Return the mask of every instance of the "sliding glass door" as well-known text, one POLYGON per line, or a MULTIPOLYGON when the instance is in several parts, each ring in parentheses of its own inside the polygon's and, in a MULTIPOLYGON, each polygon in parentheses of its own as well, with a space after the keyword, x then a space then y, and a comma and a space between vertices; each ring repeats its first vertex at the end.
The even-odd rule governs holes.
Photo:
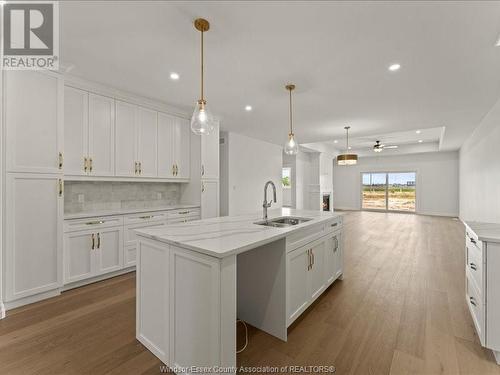
POLYGON ((362 173, 362 209, 373 210, 392 211, 415 212, 416 208, 416 172, 400 172, 382 173, 378 172, 376 173, 362 173))

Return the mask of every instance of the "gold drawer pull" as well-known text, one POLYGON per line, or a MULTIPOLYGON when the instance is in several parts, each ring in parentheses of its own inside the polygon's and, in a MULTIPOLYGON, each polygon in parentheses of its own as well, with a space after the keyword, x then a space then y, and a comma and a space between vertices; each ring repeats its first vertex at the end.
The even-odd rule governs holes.
POLYGON ((87 225, 93 225, 104 224, 105 222, 106 221, 98 220, 100 221, 94 221, 84 223, 87 225))
POLYGON ((101 241, 100 237, 100 233, 97 233, 97 248, 100 249, 101 241))
POLYGON ((184 214, 188 214, 191 212, 189 211, 179 211, 178 214, 182 214, 180 215, 184 214))
POLYGON ((338 223, 335 223, 331 224, 331 227, 333 227, 337 226, 338 223))
POLYGON ((152 215, 148 215, 146 216, 141 216, 138 218, 143 219, 149 219, 153 217, 152 215))
POLYGON ((471 262, 470 264, 470 268, 475 271, 477 270, 477 268, 476 264, 475 264, 471 262))
POLYGON ((92 233, 91 237, 92 243, 91 250, 94 250, 95 248, 95 234, 92 233))
POLYGON ((59 161, 58 168, 61 170, 63 167, 63 155, 60 151, 59 154, 59 161))
POLYGON ((471 304, 474 306, 477 306, 477 304, 474 298, 472 297, 469 298, 471 304))

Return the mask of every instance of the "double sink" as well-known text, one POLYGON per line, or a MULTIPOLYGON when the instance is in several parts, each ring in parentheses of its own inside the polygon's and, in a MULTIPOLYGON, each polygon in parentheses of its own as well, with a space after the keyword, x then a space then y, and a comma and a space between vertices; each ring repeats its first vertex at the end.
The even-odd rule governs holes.
POLYGON ((272 227, 283 228, 292 226, 297 225, 311 220, 313 219, 301 217, 284 216, 286 217, 280 217, 272 219, 260 221, 255 223, 254 224, 272 227))

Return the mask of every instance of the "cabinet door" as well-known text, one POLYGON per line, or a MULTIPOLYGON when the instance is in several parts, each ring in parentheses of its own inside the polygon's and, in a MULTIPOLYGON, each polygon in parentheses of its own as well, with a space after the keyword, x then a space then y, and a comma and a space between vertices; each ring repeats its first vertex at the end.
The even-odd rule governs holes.
POLYGON ((64 283, 69 283, 92 277, 94 272, 92 261, 93 249, 96 245, 96 234, 91 231, 83 231, 81 232, 72 232, 65 234, 64 239, 64 283))
POLYGON ((59 173, 59 153, 63 153, 63 117, 64 113, 63 102, 63 83, 62 78, 55 74, 30 71, 5 71, 4 94, 6 130, 6 171, 11 172, 24 172, 59 173))
POLYGON ((103 274, 119 270, 123 268, 123 227, 108 228, 100 230, 97 234, 96 242, 95 259, 96 275, 103 274))
POLYGON ((115 115, 114 100, 110 98, 93 94, 89 94, 89 157, 91 160, 90 174, 97 176, 113 176, 114 172, 114 156, 115 134, 115 115))
POLYGON ((337 244, 336 242, 335 259, 335 280, 343 275, 343 241, 342 232, 341 234, 340 232, 336 234, 337 244))
POLYGON ((201 136, 201 173, 203 178, 210 179, 219 179, 219 125, 217 124, 215 128, 209 135, 205 135, 201 136))
POLYGON ((337 248, 336 250, 337 241, 335 236, 331 236, 326 241, 326 245, 324 257, 325 261, 325 276, 326 284, 329 285, 335 280, 335 276, 337 268, 336 263, 336 258, 337 258, 336 254, 337 248))
POLYGON ((89 96, 86 91, 81 90, 70 87, 64 87, 64 142, 65 146, 64 161, 64 173, 68 175, 86 175, 87 173, 85 169, 84 160, 88 155, 88 102, 89 96))
POLYGON ((325 272, 324 265, 325 267, 325 251, 326 245, 328 241, 323 240, 310 248, 311 255, 312 261, 312 266, 310 270, 310 296, 312 302, 324 291, 326 287, 325 272))
POLYGON ((174 152, 173 147, 173 130, 175 122, 173 117, 162 113, 158 113, 158 164, 158 177, 165 178, 174 178, 174 163, 173 156, 174 152))
POLYGON ((137 110, 135 105, 119 101, 116 101, 116 152, 115 156, 116 164, 115 171, 117 176, 133 176, 137 175, 136 171, 137 153, 136 144, 137 146, 137 110))
POLYGON ((59 176, 53 175, 16 173, 6 175, 6 217, 9 219, 5 221, 6 249, 6 261, 5 265, 6 275, 6 300, 9 301, 58 288, 62 283, 62 234, 63 200, 59 176))
POLYGON ((140 164, 139 167, 139 175, 142 177, 157 177, 157 112, 143 108, 138 107, 137 111, 138 127, 138 152, 137 159, 140 164))
POLYGON ((205 219, 219 216, 219 185, 218 181, 201 181, 201 218, 205 219))
POLYGON ((174 124, 173 133, 174 145, 173 143, 174 151, 174 162, 177 168, 176 178, 181 178, 185 179, 190 177, 190 125, 189 121, 181 118, 176 118, 174 124))
POLYGON ((220 365, 220 267, 218 259, 179 248, 170 246, 170 299, 171 303, 170 318, 170 331, 171 365, 176 366, 215 366, 220 365))
POLYGON ((287 312, 288 324, 292 323, 306 308, 309 302, 310 296, 308 281, 309 265, 310 261, 309 252, 310 248, 306 246, 295 250, 287 254, 287 312))

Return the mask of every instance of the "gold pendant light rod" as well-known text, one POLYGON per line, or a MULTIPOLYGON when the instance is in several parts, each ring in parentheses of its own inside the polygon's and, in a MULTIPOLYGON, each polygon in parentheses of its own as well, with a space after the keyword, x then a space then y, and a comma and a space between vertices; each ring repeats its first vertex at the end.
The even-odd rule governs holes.
POLYGON ((293 135, 293 122, 292 103, 292 92, 295 88, 295 85, 293 84, 289 84, 284 87, 289 91, 289 110, 290 128, 290 135, 293 135))
POLYGON ((201 90, 200 101, 204 103, 204 32, 208 31, 210 27, 210 26, 209 22, 205 19, 199 18, 194 21, 195 28, 201 33, 201 68, 201 90))

